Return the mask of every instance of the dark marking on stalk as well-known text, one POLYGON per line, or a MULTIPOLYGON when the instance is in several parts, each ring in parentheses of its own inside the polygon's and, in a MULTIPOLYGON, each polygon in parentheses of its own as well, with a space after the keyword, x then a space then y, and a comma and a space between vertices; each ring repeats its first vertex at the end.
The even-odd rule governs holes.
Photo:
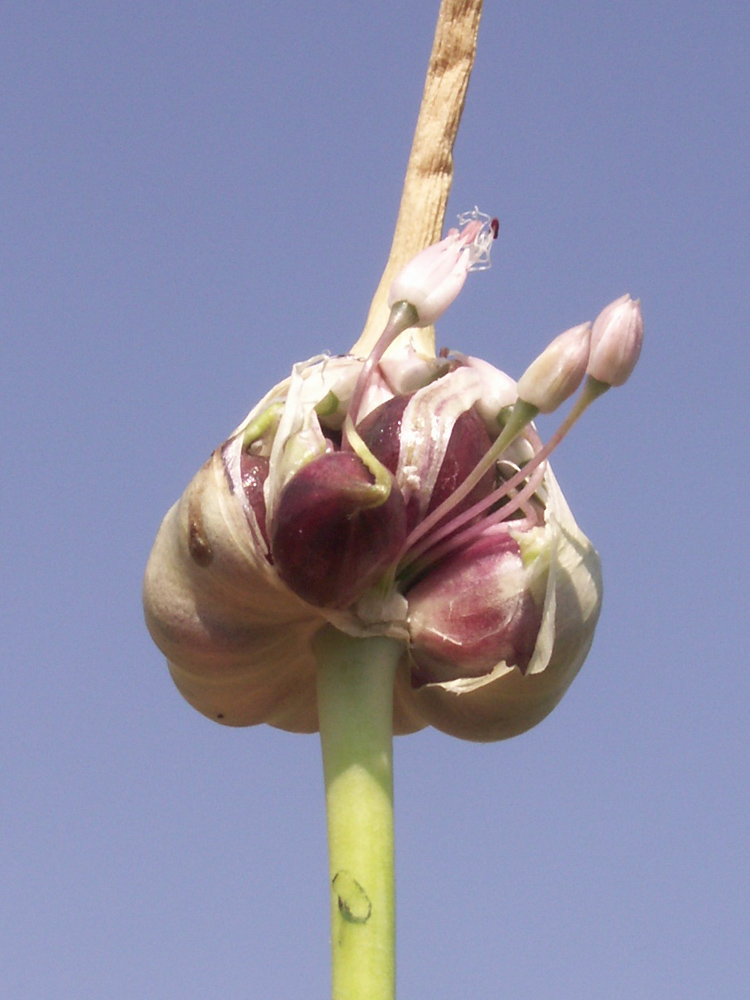
POLYGON ((372 904, 367 894, 363 888, 348 871, 341 870, 334 877, 332 881, 332 887, 337 896, 338 902, 338 907, 343 919, 350 923, 363 924, 369 920, 372 910, 372 904))
POLYGON ((490 223, 490 228, 493 235, 493 239, 497 240, 499 231, 499 221, 497 218, 493 218, 490 223))

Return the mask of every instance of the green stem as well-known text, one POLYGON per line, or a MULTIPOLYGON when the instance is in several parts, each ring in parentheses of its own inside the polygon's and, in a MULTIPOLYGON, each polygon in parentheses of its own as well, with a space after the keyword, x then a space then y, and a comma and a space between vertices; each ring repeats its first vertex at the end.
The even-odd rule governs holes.
POLYGON ((398 641, 382 637, 356 639, 327 626, 316 637, 315 650, 318 667, 318 707, 325 780, 331 886, 332 1000, 395 1000, 395 917, 392 751, 393 688, 396 666, 404 648, 398 641))

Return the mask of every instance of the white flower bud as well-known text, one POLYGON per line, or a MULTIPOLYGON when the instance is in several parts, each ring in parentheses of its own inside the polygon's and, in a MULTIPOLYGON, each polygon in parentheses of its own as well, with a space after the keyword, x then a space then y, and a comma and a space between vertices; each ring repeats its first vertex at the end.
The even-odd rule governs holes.
POLYGON ((591 323, 585 323, 570 329, 556 337, 525 371, 518 383, 518 396, 542 413, 551 413, 576 391, 586 372, 589 355, 591 332, 591 323))

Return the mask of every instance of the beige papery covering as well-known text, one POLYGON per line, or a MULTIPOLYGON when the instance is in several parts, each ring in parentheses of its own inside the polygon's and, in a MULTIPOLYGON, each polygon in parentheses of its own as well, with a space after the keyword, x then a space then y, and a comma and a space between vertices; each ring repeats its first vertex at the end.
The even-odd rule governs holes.
MULTIPOLYGON (((317 730, 315 668, 310 639, 327 620, 354 634, 379 634, 390 631, 378 623, 369 629, 344 612, 325 613, 304 603, 281 583, 254 540, 241 499, 229 487, 221 450, 216 450, 163 521, 149 561, 144 584, 146 619, 152 636, 168 660, 172 677, 184 697, 203 714, 224 724, 244 726, 265 722, 290 731, 309 732, 317 730)), ((394 732, 402 735, 430 724, 452 735, 479 741, 507 738, 530 728, 552 711, 573 679, 589 650, 602 596, 597 554, 578 528, 550 472, 544 481, 548 492, 545 555, 550 564, 544 601, 544 615, 535 653, 526 676, 501 662, 489 676, 411 688, 406 653, 397 674, 394 707, 394 732)), ((391 633, 398 636, 401 626, 397 621, 391 633)))
MULTIPOLYGON (((318 371, 313 364, 296 366, 294 376, 268 392, 224 446, 212 455, 162 522, 148 565, 144 583, 144 606, 149 630, 168 661, 173 680, 187 701, 206 716, 224 724, 243 726, 265 722, 290 731, 311 732, 318 728, 312 636, 328 621, 352 635, 386 634, 403 639, 408 637, 406 600, 396 593, 389 608, 322 611, 297 598, 281 581, 266 558, 262 533, 242 494, 237 471, 244 427, 272 403, 284 401, 292 388, 318 371)), ((537 547, 549 566, 539 603, 545 607, 535 651, 526 675, 502 662, 483 677, 412 688, 406 651, 397 673, 394 706, 394 731, 401 735, 431 725, 460 738, 489 741, 512 736, 537 723, 557 704, 580 667, 590 646, 601 600, 599 561, 592 545, 579 530, 550 471, 543 482, 547 499, 545 525, 537 547)), ((396 272, 417 252, 440 238, 452 176, 452 152, 474 56, 482 0, 443 0, 390 258, 374 299, 363 334, 351 351, 360 358, 369 351, 388 320, 387 291, 396 272)), ((407 332, 389 351, 393 359, 410 341, 422 355, 434 357, 434 331, 427 329, 407 332)), ((351 357, 330 360, 330 370, 362 362, 351 357)), ((503 375, 500 387, 513 384, 503 375)))
MULTIPOLYGON (((240 498, 229 489, 220 449, 216 451, 162 522, 149 562, 144 583, 144 602, 149 630, 167 659, 174 682, 187 701, 206 716, 227 725, 244 726, 266 722, 290 731, 305 732, 318 730, 314 664, 310 639, 327 620, 321 612, 299 599, 281 583, 254 540, 240 498)), ((409 703, 409 682, 405 668, 398 677, 395 717, 398 732, 410 732, 425 725, 409 703)), ((333 613, 329 616, 340 625, 342 616, 333 613)))

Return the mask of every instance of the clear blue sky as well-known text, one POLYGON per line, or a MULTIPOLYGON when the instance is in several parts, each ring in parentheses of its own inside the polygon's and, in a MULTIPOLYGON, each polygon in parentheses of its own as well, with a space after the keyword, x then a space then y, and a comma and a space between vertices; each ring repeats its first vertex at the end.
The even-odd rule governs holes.
MULTIPOLYGON (((0 995, 17 1000, 167 1000, 324 998, 328 992, 328 897, 321 768, 317 739, 260 728, 231 731, 209 723, 181 701, 142 623, 139 582, 158 522, 203 460, 294 361, 354 342, 386 258, 436 14, 436 1, 157 3, 6 3, 0 16, 2 221, 0 407, 3 448, 3 723, 0 729, 0 995)), ((429 731, 399 740, 396 752, 400 996, 407 1000, 526 997, 536 1000, 741 1000, 750 984, 750 889, 747 440, 750 105, 750 15, 745 2, 505 3, 488 0, 458 149, 451 215, 476 204, 502 221, 493 269, 473 278, 438 330, 440 342, 486 358, 516 376, 549 339, 626 291, 642 298, 647 331, 642 360, 629 385, 605 397, 565 444, 554 465, 578 520, 601 550, 606 605, 589 661, 560 707, 540 727, 512 742, 478 747, 429 731)))

